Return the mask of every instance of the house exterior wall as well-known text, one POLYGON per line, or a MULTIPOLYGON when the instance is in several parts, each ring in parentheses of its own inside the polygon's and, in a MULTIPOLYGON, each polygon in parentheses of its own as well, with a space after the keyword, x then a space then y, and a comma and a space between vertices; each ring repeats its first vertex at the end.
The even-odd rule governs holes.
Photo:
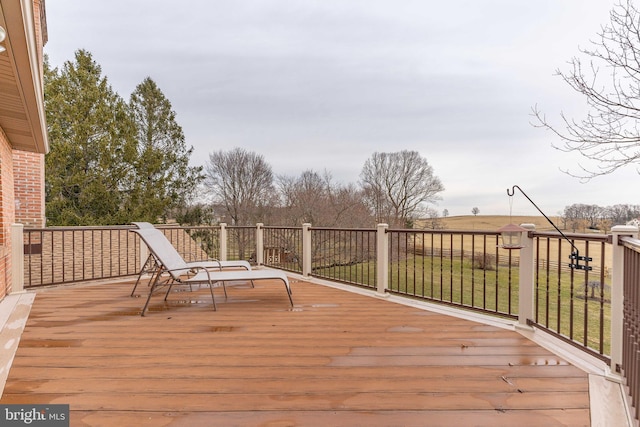
POLYGON ((44 199, 44 155, 37 153, 13 150, 13 165, 15 188, 15 221, 22 224, 26 227, 37 228, 45 227, 44 199))
MULTIPOLYGON (((34 6, 34 12, 35 28, 37 44, 38 58, 40 59, 41 67, 43 64, 43 48, 47 41, 48 35, 46 19, 45 2, 44 0, 34 0, 33 4, 34 6)), ((41 70, 42 73, 42 67, 41 70)))
POLYGON ((15 220, 14 185, 13 160, 12 150, 8 140, 4 132, 0 128, 0 299, 4 298, 11 290, 12 277, 11 274, 11 225, 15 220))
MULTIPOLYGON (((11 292, 12 278, 11 225, 18 222, 30 227, 41 227, 45 226, 44 207, 44 154, 14 150, 5 130, 0 127, 0 301, 11 292)), ((38 67, 33 71, 34 81, 43 84, 43 46, 46 42, 47 36, 45 9, 45 0, 33 0, 33 20, 36 42, 36 54, 38 67)), ((40 89, 35 93, 43 93, 40 89)))

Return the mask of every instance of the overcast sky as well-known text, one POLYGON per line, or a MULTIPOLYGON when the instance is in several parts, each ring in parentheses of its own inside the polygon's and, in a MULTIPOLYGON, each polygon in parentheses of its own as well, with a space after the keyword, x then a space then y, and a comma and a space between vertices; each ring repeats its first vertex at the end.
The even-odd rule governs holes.
POLYGON ((634 167, 583 184, 560 169, 577 170, 578 157, 552 148, 560 142, 549 133, 531 126, 530 109, 536 104, 551 118, 558 118, 560 110, 580 118, 585 101, 554 75, 555 69, 568 69, 567 63, 607 22, 614 0, 464 0, 443 1, 407 0, 232 0, 48 0, 46 6, 49 40, 45 48, 53 67, 61 67, 79 49, 89 50, 116 92, 127 100, 137 84, 149 75, 171 102, 189 145, 195 148, 191 164, 203 166, 212 152, 240 147, 263 155, 276 175, 297 175, 306 170, 329 171, 336 182, 357 183, 362 166, 373 153, 415 150, 425 157, 446 188, 436 209, 454 215, 469 215, 474 206, 483 214, 534 214, 538 212, 519 194, 510 202, 505 190, 517 183, 547 215, 555 215, 573 202, 607 206, 621 203, 640 204, 636 190, 640 178, 634 167))

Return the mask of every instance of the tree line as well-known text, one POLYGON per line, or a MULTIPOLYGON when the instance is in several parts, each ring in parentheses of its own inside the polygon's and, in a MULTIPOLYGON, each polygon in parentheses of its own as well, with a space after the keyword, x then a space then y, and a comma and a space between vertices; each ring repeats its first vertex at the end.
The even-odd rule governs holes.
POLYGON ((329 172, 305 171, 298 176, 276 176, 262 155, 241 148, 213 151, 204 167, 188 166, 193 147, 188 146, 170 102, 151 78, 147 77, 137 86, 127 102, 115 92, 88 51, 77 50, 73 61, 66 61, 61 69, 51 68, 45 58, 45 106, 51 151, 45 156, 45 193, 47 225, 101 225, 126 224, 135 221, 163 222, 172 219, 189 224, 204 224, 224 221, 233 225, 252 225, 259 221, 271 225, 299 225, 306 222, 319 226, 362 227, 384 222, 393 227, 411 227, 417 218, 435 215, 429 204, 437 200, 444 187, 425 158, 415 151, 373 154, 363 165, 358 184, 343 184, 334 182, 329 172), (209 199, 208 203, 193 203, 197 195, 209 199))
POLYGON ((623 225, 632 220, 640 218, 640 205, 620 204, 604 207, 591 204, 573 204, 564 208, 562 215, 562 219, 564 228, 573 232, 578 232, 588 230, 594 230, 605 231, 616 225, 623 225))
MULTIPOLYGON (((266 224, 288 226, 310 223, 316 226, 337 227, 371 227, 378 223, 386 223, 393 227, 412 227, 415 220, 424 216, 430 211, 429 204, 435 202, 444 187, 425 158, 414 151, 402 151, 390 153, 375 153, 363 164, 358 185, 334 182, 330 173, 307 170, 296 176, 281 175, 275 176, 271 168, 262 155, 239 148, 226 151, 221 150, 211 153, 205 168, 205 187, 212 197, 214 210, 209 211, 211 219, 192 217, 188 220, 184 217, 178 217, 185 223, 224 221, 232 225, 251 225, 261 221, 266 224)), ((205 212, 204 206, 199 206, 200 212, 205 212)))

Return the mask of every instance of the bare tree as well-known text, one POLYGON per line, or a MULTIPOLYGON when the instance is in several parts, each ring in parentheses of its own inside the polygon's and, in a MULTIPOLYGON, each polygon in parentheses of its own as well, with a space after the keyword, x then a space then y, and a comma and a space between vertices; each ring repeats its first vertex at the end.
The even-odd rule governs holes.
POLYGON ((228 216, 231 220, 232 225, 251 225, 259 221, 265 221, 268 209, 275 197, 275 193, 273 185, 273 175, 271 167, 261 155, 238 148, 227 152, 219 151, 210 154, 209 161, 205 166, 206 180, 216 202, 224 205, 228 216))
POLYGON ((565 207, 563 214, 564 224, 565 222, 565 228, 571 229, 573 233, 580 227, 580 223, 582 219, 581 212, 580 214, 578 206, 574 204, 570 206, 565 207))
POLYGON ((325 172, 323 176, 313 170, 306 170, 299 177, 283 176, 278 177, 277 182, 283 206, 279 215, 280 221, 287 225, 299 225, 306 222, 318 226, 360 227, 373 225, 373 220, 369 217, 367 207, 364 202, 361 192, 351 184, 346 186, 334 183, 330 174, 325 172))
POLYGON ((480 211, 478 207, 473 207, 472 209, 472 213, 475 217, 476 216, 478 215, 480 211))
POLYGON ((623 225, 632 219, 640 217, 640 205, 619 204, 602 208, 598 205, 578 204, 573 204, 565 207, 562 216, 565 228, 572 229, 573 233, 577 230, 584 230, 587 228, 594 229, 607 230, 613 225, 623 225))
MULTIPOLYGON (((284 176, 278 177, 277 182, 280 191, 282 204, 276 219, 283 225, 298 226, 303 223, 310 223, 314 226, 346 229, 372 227, 374 223, 360 191, 353 185, 334 184, 329 173, 320 174, 311 170, 307 170, 297 177, 284 176)), ((376 254, 371 254, 359 239, 363 235, 347 232, 327 232, 316 233, 313 240, 314 250, 312 248, 314 268, 344 265, 370 260, 376 254)), ((286 251, 295 260, 302 261, 301 249, 294 239, 289 239, 279 239, 277 244, 286 251)))
POLYGON ((436 201, 438 193, 445 189, 438 177, 434 176, 433 169, 428 163, 417 151, 404 151, 389 153, 374 153, 365 163, 360 175, 361 183, 365 197, 374 213, 377 222, 386 222, 392 225, 410 227, 428 203, 436 201))
POLYGON ((606 218, 606 210, 597 205, 579 204, 575 204, 565 207, 564 214, 565 220, 575 233, 576 229, 583 228, 597 229, 600 222, 606 218))
MULTIPOLYGON (((420 221, 422 228, 427 229, 434 229, 432 230, 444 229, 444 225, 440 216, 438 212, 435 208, 429 207, 425 209, 425 214, 424 219, 420 221)), ((445 209, 446 214, 442 216, 446 217, 448 215, 448 211, 445 209)))
POLYGON ((610 220, 613 225, 623 225, 632 219, 640 217, 640 206, 636 205, 621 204, 617 204, 609 207, 604 208, 606 218, 610 220))
POLYGON ((318 217, 326 207, 326 201, 324 197, 327 191, 327 186, 325 180, 317 173, 308 169, 298 177, 286 176, 279 176, 276 181, 281 194, 283 205, 284 215, 281 215, 289 225, 299 225, 303 223, 310 223, 315 225, 319 225, 318 217))
POLYGON ((596 161, 596 166, 587 167, 580 164, 581 173, 577 174, 566 172, 571 175, 584 179, 611 173, 623 166, 640 163, 640 13, 631 0, 619 2, 610 13, 610 23, 601 29, 596 40, 591 42, 590 48, 580 50, 587 60, 574 57, 569 63, 571 67, 567 72, 557 70, 557 74, 575 91, 584 97, 589 107, 589 111, 584 118, 578 120, 567 117, 561 112, 562 125, 556 126, 551 124, 537 106, 533 108, 534 125, 550 130, 562 140, 562 144, 555 147, 564 151, 577 152, 589 162, 596 161))
POLYGON ((582 205, 583 213, 584 218, 586 219, 588 224, 588 228, 593 229, 597 229, 599 222, 603 219, 604 215, 604 209, 597 205, 582 205))

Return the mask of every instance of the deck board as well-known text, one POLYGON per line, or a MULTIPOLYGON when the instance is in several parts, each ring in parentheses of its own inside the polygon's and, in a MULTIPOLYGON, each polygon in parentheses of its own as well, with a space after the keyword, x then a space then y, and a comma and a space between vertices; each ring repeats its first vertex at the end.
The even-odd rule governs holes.
POLYGON ((72 426, 125 425, 154 426, 268 425, 369 426, 589 426, 589 381, 586 373, 514 332, 301 281, 292 281, 295 306, 291 308, 281 283, 268 282, 228 288, 229 298, 225 301, 221 289, 215 289, 218 310, 214 312, 207 289, 173 292, 165 304, 161 295, 154 296, 147 317, 138 316, 144 299, 128 297, 132 282, 101 283, 39 290, 8 377, 0 403, 69 403, 72 426))

